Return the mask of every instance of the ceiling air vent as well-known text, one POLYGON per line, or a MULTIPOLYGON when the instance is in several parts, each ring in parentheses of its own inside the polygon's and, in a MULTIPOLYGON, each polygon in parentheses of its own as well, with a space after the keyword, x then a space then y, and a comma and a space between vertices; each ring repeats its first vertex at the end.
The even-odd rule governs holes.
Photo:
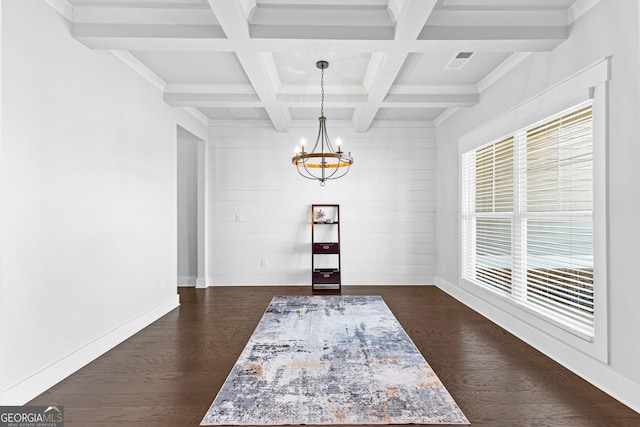
POLYGON ((447 64, 444 69, 447 70, 458 70, 462 69, 475 54, 474 52, 460 52, 454 56, 447 64))

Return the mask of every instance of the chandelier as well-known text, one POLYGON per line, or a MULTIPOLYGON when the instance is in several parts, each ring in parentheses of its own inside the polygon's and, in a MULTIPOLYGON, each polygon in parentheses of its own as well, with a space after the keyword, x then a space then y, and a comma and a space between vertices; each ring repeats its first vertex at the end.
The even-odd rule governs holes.
POLYGON ((320 185, 324 186, 326 181, 340 178, 346 175, 353 161, 350 151, 348 155, 341 150, 341 143, 339 139, 336 140, 337 150, 334 149, 329 139, 326 128, 326 118, 324 115, 324 71, 329 65, 328 61, 321 60, 316 63, 316 67, 321 70, 321 114, 319 118, 319 131, 314 146, 310 152, 305 152, 305 140, 301 139, 301 150, 296 149, 296 154, 292 158, 292 163, 296 166, 298 171, 304 178, 316 180, 320 181, 320 185))

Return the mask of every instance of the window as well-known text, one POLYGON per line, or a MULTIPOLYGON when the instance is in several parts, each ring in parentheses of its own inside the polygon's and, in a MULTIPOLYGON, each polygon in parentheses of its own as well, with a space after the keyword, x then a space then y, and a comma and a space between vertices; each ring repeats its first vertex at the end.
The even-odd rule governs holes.
POLYGON ((594 336, 593 165, 593 125, 591 100, 498 140, 462 154, 462 278, 498 293, 546 317, 588 336, 594 336))

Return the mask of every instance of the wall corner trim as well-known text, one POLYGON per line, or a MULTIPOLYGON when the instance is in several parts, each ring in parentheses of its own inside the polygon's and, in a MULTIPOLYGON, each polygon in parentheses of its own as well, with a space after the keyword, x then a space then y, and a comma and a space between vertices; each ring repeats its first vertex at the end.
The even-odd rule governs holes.
POLYGON ((2 391, 0 399, 3 405, 23 405, 95 359, 179 306, 179 295, 175 294, 160 303, 121 325, 77 349, 50 365, 2 391))

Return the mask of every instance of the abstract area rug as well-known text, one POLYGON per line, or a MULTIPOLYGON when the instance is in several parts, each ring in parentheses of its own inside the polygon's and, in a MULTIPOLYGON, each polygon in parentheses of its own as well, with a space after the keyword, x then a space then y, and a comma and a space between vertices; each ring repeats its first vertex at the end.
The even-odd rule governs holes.
POLYGON ((380 296, 275 296, 234 367, 202 421, 201 425, 361 424, 469 424, 466 418, 380 296))

